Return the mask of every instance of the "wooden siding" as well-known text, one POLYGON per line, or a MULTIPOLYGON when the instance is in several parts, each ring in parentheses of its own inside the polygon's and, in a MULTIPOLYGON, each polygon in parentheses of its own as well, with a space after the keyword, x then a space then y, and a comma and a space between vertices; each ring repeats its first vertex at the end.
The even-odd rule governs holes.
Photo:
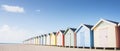
POLYGON ((40 38, 36 37, 36 44, 39 44, 39 39, 40 38))
POLYGON ((43 36, 41 36, 40 40, 40 44, 43 45, 43 36))
POLYGON ((46 45, 46 35, 43 35, 43 45, 46 45))
POLYGON ((59 31, 58 32, 56 36, 57 40, 57 45, 60 46, 64 46, 64 34, 59 31))
POLYGON ((40 35, 38 38, 39 42, 39 44, 41 44, 40 37, 41 39, 40 35))
POLYGON ((74 34, 76 34, 71 30, 70 29, 66 32, 65 37, 65 46, 75 46, 75 38, 74 34))
POLYGON ((117 48, 120 48, 120 26, 116 26, 115 29, 116 27, 116 44, 117 48))
POLYGON ((50 45, 50 35, 47 35, 47 40, 46 45, 50 45))
POLYGON ((50 36, 52 37, 50 37, 51 39, 51 45, 56 45, 56 34, 55 36, 52 32, 50 36))
POLYGON ((78 47, 93 47, 94 46, 93 43, 93 34, 90 28, 86 27, 83 25, 79 27, 77 31, 76 29, 77 32, 76 33, 77 42, 76 40, 77 46, 78 47))
POLYGON ((116 39, 115 26, 111 24, 109 24, 105 22, 101 22, 94 30, 94 46, 97 47, 116 47, 116 39))

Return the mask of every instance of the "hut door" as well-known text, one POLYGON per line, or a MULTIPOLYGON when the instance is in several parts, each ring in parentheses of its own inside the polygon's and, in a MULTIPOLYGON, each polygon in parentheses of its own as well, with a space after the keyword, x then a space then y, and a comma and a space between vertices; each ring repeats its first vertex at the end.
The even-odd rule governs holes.
POLYGON ((85 43, 84 33, 85 32, 80 32, 80 44, 83 48, 85 43))
POLYGON ((103 47, 107 47, 108 39, 107 41, 108 37, 107 30, 106 29, 102 29, 101 31, 100 29, 100 34, 101 32, 100 37, 100 45, 103 47))

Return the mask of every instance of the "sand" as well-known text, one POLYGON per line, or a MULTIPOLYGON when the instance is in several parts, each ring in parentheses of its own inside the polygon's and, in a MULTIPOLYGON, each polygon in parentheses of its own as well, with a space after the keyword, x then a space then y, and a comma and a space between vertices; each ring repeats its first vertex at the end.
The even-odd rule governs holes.
MULTIPOLYGON (((69 48, 61 47, 47 46, 36 45, 32 45, 18 44, 0 44, 0 51, 115 51, 113 50, 100 50, 96 49, 98 50, 92 49, 93 50, 88 49, 84 49, 76 48, 69 48)), ((116 50, 119 51, 120 51, 120 50, 116 50)))

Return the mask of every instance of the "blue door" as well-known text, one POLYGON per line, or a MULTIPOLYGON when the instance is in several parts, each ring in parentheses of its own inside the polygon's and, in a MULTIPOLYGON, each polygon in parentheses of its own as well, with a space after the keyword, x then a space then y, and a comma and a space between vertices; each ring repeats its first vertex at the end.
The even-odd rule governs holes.
POLYGON ((80 46, 83 47, 84 47, 85 43, 85 41, 84 32, 80 32, 80 46))

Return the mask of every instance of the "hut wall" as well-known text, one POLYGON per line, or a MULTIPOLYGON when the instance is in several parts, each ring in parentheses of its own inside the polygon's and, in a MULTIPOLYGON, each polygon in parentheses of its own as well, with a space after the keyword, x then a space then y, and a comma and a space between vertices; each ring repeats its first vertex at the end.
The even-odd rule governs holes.
POLYGON ((42 46, 43 44, 43 37, 41 35, 40 42, 42 46))
POLYGON ((47 44, 45 45, 50 45, 50 35, 47 35, 47 43, 46 41, 47 44))
POLYGON ((57 39, 57 45, 62 46, 62 40, 63 42, 62 37, 62 33, 59 32, 57 36, 56 35, 57 39))
POLYGON ((56 45, 56 38, 54 34, 51 34, 51 45, 56 45))
POLYGON ((74 43, 75 38, 74 40, 75 36, 74 38, 74 32, 72 30, 68 30, 68 32, 66 32, 65 37, 65 46, 74 46, 74 45, 75 41, 74 43))
POLYGON ((116 47, 116 39, 115 26, 107 23, 105 22, 103 22, 99 24, 94 30, 94 46, 97 47, 116 47))

